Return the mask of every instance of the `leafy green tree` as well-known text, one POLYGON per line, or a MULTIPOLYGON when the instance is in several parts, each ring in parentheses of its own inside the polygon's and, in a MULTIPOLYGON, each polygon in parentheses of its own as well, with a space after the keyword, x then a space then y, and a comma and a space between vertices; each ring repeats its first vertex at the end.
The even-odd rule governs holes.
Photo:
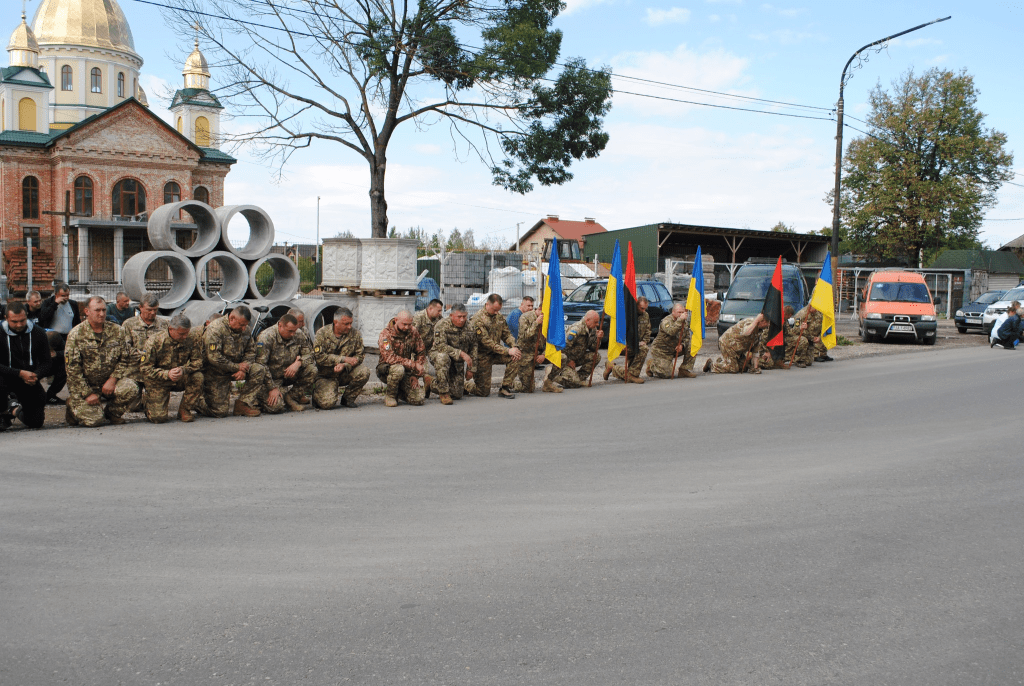
POLYGON ((769 230, 773 232, 788 233, 795 233, 795 229, 787 225, 783 222, 779 221, 769 230))
MULTIPOLYGON (((893 82, 891 93, 876 85, 870 96, 871 112, 867 120, 869 135, 855 139, 849 145, 843 163, 842 229, 852 250, 879 258, 902 258, 916 264, 943 248, 966 249, 975 246, 985 211, 997 203, 996 194, 1002 182, 1012 179, 1013 154, 1006 150, 1007 135, 984 127, 984 114, 977 109, 978 92, 970 74, 933 68, 917 77, 912 70, 893 82)), ((825 200, 831 204, 831 192, 825 200)))
POLYGON ((561 185, 572 178, 569 168, 575 160, 597 157, 609 141, 602 120, 610 108, 611 86, 609 69, 591 70, 580 58, 559 62, 562 34, 551 25, 565 5, 561 0, 427 0, 388 2, 346 0, 170 0, 176 9, 167 13, 185 36, 197 29, 224 78, 217 95, 237 114, 259 124, 239 134, 225 137, 226 142, 253 143, 282 170, 293 152, 325 140, 362 157, 368 165, 372 237, 389 236, 385 182, 389 147, 400 125, 423 127, 447 123, 455 140, 462 142, 490 168, 494 183, 516 193, 528 193, 535 185, 561 185))

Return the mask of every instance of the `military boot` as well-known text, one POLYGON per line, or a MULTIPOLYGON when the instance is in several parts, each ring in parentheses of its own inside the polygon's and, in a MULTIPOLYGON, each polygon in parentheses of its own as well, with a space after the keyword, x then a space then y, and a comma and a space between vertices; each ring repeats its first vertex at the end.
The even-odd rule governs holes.
POLYGON ((684 378, 696 378, 697 376, 695 373, 684 367, 680 367, 677 376, 684 378))
POLYGON ((453 400, 450 395, 442 392, 439 396, 442 405, 453 405, 453 400))
POLYGON ((179 406, 178 417, 181 422, 185 423, 194 422, 194 417, 188 407, 183 404, 179 406))
POLYGON ((255 417, 260 416, 261 412, 257 409, 251 407, 246 404, 239 398, 234 405, 233 414, 235 416, 255 417))
POLYGON ((706 362, 704 366, 702 372, 707 373, 711 371, 713 365, 713 361, 709 358, 706 362))
POLYGON ((357 408, 358 406, 355 400, 347 398, 343 396, 340 401, 340 405, 344 407, 351 408, 357 408))
POLYGON ((424 395, 425 399, 430 397, 433 380, 432 376, 424 374, 424 395))
POLYGON ((79 423, 75 417, 71 409, 70 405, 66 405, 65 419, 66 423, 70 426, 77 426, 79 423))
POLYGON ((388 395, 386 394, 384 399, 386 407, 398 407, 398 402, 396 397, 392 395, 388 395))
POLYGON ((284 395, 284 401, 285 405, 293 412, 300 412, 305 410, 305 406, 289 395, 284 395))
POLYGON ((603 380, 607 381, 612 372, 612 361, 607 361, 603 373, 603 380))
POLYGON ((122 425, 126 424, 126 420, 121 416, 117 416, 110 413, 109 410, 105 410, 104 415, 111 425, 122 425))
POLYGON ((627 378, 629 383, 640 384, 646 383, 643 378, 630 374, 627 378))
POLYGON ((554 383, 551 379, 546 378, 543 383, 542 390, 543 392, 556 393, 563 393, 563 388, 554 383))

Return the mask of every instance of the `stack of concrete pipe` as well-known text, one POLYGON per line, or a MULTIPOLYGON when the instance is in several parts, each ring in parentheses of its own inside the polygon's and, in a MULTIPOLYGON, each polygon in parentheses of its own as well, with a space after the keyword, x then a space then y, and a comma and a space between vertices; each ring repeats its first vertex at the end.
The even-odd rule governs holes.
POLYGON ((169 292, 161 296, 161 307, 165 309, 180 309, 190 302, 210 302, 222 306, 224 301, 250 300, 259 305, 289 300, 299 290, 300 276, 296 265, 284 255, 269 253, 274 241, 274 223, 265 211, 253 205, 227 206, 215 209, 199 201, 189 200, 162 205, 152 212, 148 224, 148 237, 155 250, 138 253, 126 262, 122 271, 122 283, 127 294, 134 300, 140 299, 146 291, 145 275, 150 266, 161 260, 169 267, 172 278, 172 286, 169 292), (188 212, 197 226, 196 241, 188 248, 178 247, 171 224, 179 221, 180 211, 188 212), (231 221, 239 213, 247 220, 250 229, 248 241, 240 248, 234 247, 228 239, 228 228, 231 221), (211 261, 219 264, 224 281, 218 294, 209 294, 204 286, 203 274, 211 261), (256 275, 262 264, 268 264, 273 270, 273 285, 267 294, 261 294, 257 288, 256 275))

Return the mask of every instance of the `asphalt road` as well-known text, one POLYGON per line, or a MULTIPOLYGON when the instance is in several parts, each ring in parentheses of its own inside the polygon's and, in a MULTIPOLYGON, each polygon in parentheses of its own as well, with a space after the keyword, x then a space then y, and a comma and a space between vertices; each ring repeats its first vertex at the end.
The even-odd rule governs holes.
POLYGON ((1017 388, 1023 352, 936 348, 921 353, 817 364, 806 370, 601 387, 588 390, 390 410, 380 407, 155 426, 14 432, 0 437, 0 685, 222 684, 786 684, 1024 684, 1024 549, 1019 531, 1024 512, 1017 388))

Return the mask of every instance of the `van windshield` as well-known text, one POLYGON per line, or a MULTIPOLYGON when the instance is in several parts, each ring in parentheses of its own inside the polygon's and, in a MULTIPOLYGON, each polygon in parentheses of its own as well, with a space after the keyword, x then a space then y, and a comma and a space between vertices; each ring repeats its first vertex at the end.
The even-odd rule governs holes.
MULTIPOLYGON (((727 296, 727 300, 744 300, 763 301, 766 296, 771 280, 771 274, 760 277, 738 277, 731 286, 727 296)), ((803 305, 800 292, 798 279, 785 278, 783 282, 783 295, 785 303, 800 307, 803 305)))
POLYGON ((916 283, 883 282, 874 284, 871 290, 869 300, 874 301, 919 303, 930 304, 930 299, 928 289, 924 284, 916 283))

